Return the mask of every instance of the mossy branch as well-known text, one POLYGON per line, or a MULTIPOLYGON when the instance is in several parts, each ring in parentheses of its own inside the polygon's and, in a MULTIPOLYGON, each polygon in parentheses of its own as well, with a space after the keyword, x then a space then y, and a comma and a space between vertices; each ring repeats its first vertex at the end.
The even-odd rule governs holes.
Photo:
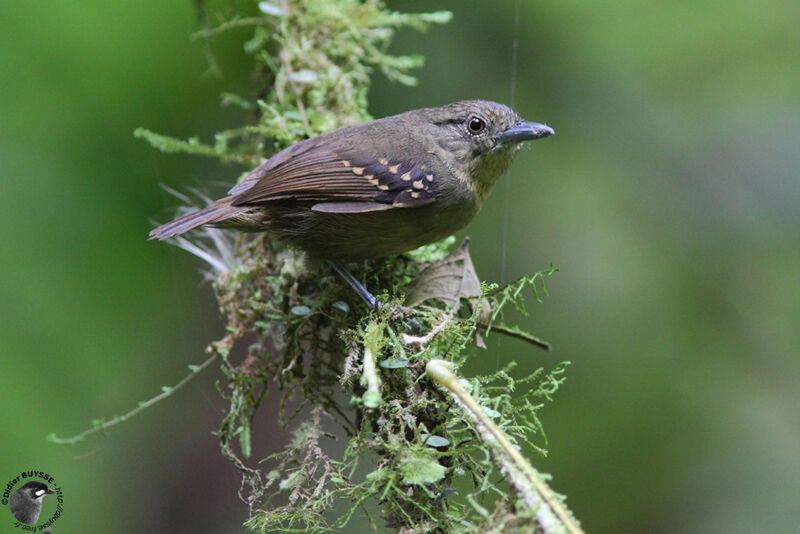
MULTIPOLYGON (((228 404, 217 432, 222 452, 243 474, 240 495, 252 512, 245 525, 257 532, 322 532, 345 528, 358 513, 378 531, 377 505, 385 525, 403 532, 556 532, 581 532, 574 519, 518 449, 524 444, 544 455, 547 441, 537 413, 564 381, 565 362, 519 377, 513 363, 490 375, 467 380, 446 374, 442 359, 462 367, 476 352, 484 337, 499 332, 549 350, 549 344, 503 321, 503 309, 508 305, 527 314, 526 293, 538 300, 545 280, 555 269, 533 273, 505 286, 481 284, 472 264, 467 243, 453 249, 454 238, 428 245, 403 256, 351 265, 350 270, 371 288, 383 288, 380 312, 370 312, 333 272, 262 235, 240 235, 208 227, 173 242, 206 262, 228 334, 210 347, 224 376, 218 390, 228 404), (280 392, 280 402, 275 408, 279 423, 292 429, 293 439, 279 452, 253 463, 253 419, 271 388, 280 392), (411 334, 392 310, 409 310, 424 332, 411 334), (347 439, 345 454, 332 456, 328 441, 347 439), (444 394, 430 377, 446 386, 454 395, 444 394)), ((212 70, 220 72, 211 48, 214 36, 239 28, 253 32, 243 46, 253 60, 257 83, 253 99, 226 92, 221 99, 235 113, 245 113, 246 125, 216 133, 213 142, 177 139, 140 128, 134 133, 162 151, 197 154, 253 168, 269 153, 331 129, 369 119, 367 96, 371 75, 376 71, 397 82, 412 86, 416 81, 408 71, 422 64, 422 56, 393 56, 387 49, 397 28, 422 29, 451 20, 450 12, 411 14, 389 11, 377 0, 280 0, 258 3, 259 13, 241 13, 233 2, 223 17, 207 15, 205 1, 196 0, 202 28, 195 36, 204 39, 212 70)), ((75 441, 137 414, 144 406, 78 436, 75 441)), ((172 394, 184 381, 145 405, 172 394)), ((191 204, 190 197, 175 193, 182 203, 191 204)))

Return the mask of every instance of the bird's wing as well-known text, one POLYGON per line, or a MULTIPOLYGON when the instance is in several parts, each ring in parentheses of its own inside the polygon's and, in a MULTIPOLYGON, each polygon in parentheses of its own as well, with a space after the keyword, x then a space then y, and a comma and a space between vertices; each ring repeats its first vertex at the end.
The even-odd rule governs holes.
POLYGON ((277 200, 293 199, 318 202, 314 207, 317 211, 340 212, 357 212, 381 210, 397 207, 416 207, 432 202, 436 193, 436 178, 433 172, 423 165, 390 159, 389 157, 366 158, 355 148, 336 150, 329 146, 322 137, 306 140, 280 152, 256 169, 241 183, 231 190, 233 206, 259 205, 277 200))

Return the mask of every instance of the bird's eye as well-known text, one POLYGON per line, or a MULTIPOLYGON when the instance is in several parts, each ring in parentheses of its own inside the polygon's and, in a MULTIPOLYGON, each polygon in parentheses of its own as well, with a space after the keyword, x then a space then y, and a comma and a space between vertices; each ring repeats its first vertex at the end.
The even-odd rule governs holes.
POLYGON ((467 125, 468 130, 472 134, 478 134, 482 132, 486 128, 486 124, 484 120, 478 117, 474 116, 468 120, 467 125))

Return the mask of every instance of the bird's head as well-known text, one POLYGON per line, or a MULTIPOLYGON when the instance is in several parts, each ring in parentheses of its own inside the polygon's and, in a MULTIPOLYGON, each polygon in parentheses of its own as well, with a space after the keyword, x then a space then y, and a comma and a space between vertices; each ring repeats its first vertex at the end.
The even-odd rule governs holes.
POLYGON ((423 110, 434 129, 434 137, 455 174, 469 180, 471 186, 481 201, 497 180, 507 169, 517 149, 521 147, 522 142, 546 137, 554 134, 553 129, 545 125, 526 121, 516 112, 507 106, 495 102, 478 100, 456 102, 442 107, 423 110))
POLYGON ((30 481, 20 487, 19 491, 20 491, 31 499, 41 502, 46 495, 56 493, 45 484, 38 481, 30 481))

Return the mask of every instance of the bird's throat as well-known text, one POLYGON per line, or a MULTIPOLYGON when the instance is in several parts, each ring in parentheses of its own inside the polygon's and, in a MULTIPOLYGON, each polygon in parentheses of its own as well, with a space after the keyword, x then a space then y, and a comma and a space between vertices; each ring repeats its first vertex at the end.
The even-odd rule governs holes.
POLYGON ((479 204, 484 201, 497 181, 503 176, 508 169, 518 146, 503 146, 485 155, 481 158, 476 159, 470 171, 470 185, 479 204))

